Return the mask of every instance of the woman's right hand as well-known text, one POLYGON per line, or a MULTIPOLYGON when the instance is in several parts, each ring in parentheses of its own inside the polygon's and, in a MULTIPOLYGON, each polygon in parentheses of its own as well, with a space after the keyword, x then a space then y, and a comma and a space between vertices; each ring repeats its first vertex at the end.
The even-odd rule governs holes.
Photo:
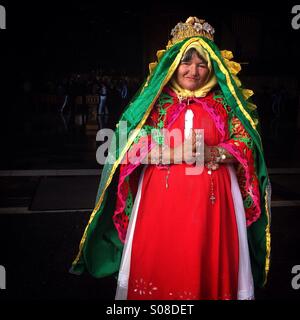
POLYGON ((191 163, 195 161, 196 151, 196 134, 194 130, 191 130, 191 132, 189 136, 183 141, 183 143, 178 146, 173 148, 173 157, 172 162, 175 163, 181 163, 185 162, 187 163, 191 163))
POLYGON ((164 164, 180 164, 185 162, 188 163, 194 163, 196 155, 197 147, 196 145, 197 141, 195 130, 191 130, 190 135, 179 145, 173 148, 167 147, 169 146, 159 147, 157 144, 148 155, 148 159, 151 164, 158 164, 160 158, 164 164), (162 157, 159 156, 162 151, 162 157))

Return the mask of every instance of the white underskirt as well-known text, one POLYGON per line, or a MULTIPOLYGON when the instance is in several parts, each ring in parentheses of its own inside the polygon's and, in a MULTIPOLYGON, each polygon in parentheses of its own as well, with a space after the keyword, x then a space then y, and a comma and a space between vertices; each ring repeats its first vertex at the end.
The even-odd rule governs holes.
MULTIPOLYGON (((254 299, 254 288, 249 253, 244 206, 235 171, 232 165, 226 165, 230 174, 232 195, 235 211, 237 223, 239 243, 239 264, 238 287, 237 300, 247 300, 254 299)), ((127 300, 128 285, 130 270, 130 266, 132 243, 139 205, 140 204, 143 179, 146 166, 145 166, 141 174, 139 182, 137 194, 134 203, 129 223, 125 242, 122 256, 118 278, 115 300, 127 300)))

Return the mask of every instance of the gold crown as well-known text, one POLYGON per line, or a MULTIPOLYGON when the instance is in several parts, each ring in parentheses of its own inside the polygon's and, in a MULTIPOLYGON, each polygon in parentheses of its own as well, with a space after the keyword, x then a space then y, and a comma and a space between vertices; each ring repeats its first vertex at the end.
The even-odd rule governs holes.
POLYGON ((214 40, 214 35, 215 31, 213 27, 203 19, 199 19, 196 17, 189 17, 186 21, 185 23, 181 22, 180 22, 172 29, 171 34, 172 38, 170 39, 168 43, 168 47, 172 46, 172 45, 185 39, 186 38, 196 36, 202 36, 207 38, 211 40, 214 40))

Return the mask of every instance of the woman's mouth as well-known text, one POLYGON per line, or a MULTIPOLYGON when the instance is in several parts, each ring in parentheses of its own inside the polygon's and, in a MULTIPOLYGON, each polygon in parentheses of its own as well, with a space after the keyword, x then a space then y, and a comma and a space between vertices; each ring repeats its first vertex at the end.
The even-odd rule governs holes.
POLYGON ((198 78, 190 77, 185 77, 186 79, 194 81, 198 81, 199 79, 198 78))

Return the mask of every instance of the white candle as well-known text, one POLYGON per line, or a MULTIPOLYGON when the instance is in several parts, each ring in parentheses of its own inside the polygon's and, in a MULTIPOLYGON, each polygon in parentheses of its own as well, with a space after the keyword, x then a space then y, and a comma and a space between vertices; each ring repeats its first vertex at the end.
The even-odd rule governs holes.
POLYGON ((194 114, 192 110, 190 109, 188 109, 185 114, 185 123, 184 134, 186 140, 191 132, 191 129, 193 129, 193 120, 194 114))

